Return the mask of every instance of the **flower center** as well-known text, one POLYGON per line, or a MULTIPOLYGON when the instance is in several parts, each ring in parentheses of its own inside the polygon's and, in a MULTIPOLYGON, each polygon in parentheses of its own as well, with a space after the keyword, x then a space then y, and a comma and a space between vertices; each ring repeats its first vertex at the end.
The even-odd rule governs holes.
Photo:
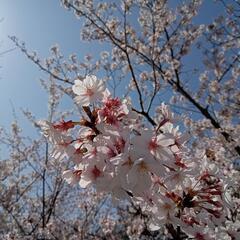
POLYGON ((149 150, 152 151, 156 150, 158 147, 158 145, 156 139, 151 139, 151 140, 148 145, 149 150))
POLYGON ((92 172, 94 179, 95 179, 101 176, 102 172, 96 167, 96 164, 92 170, 92 172))
POLYGON ((87 88, 86 91, 86 96, 92 97, 91 96, 95 93, 91 90, 93 89, 87 88))

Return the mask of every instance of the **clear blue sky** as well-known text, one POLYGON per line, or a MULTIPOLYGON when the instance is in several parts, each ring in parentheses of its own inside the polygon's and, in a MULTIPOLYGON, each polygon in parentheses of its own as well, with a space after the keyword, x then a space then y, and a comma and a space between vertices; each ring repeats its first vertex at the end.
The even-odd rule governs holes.
MULTIPOLYGON (((89 44, 80 42, 80 31, 82 23, 70 12, 60 6, 60 0, 0 0, 0 19, 3 18, 3 20, 0 24, 0 52, 13 48, 13 45, 7 36, 13 35, 26 42, 28 49, 36 50, 42 58, 49 56, 49 48, 56 43, 58 43, 63 53, 67 56, 72 53, 77 53, 78 57, 82 57, 88 53, 94 53, 97 47, 95 43, 89 44)), ((11 101, 16 110, 17 116, 20 120, 26 132, 30 134, 32 130, 28 130, 29 126, 19 110, 20 108, 29 109, 35 114, 37 118, 43 118, 46 116, 47 108, 46 104, 47 100, 43 90, 40 87, 39 78, 46 76, 17 49, 0 57, 0 124, 7 127, 13 119, 11 101)), ((200 17, 198 17, 197 22, 208 22, 212 19, 214 15, 219 13, 219 9, 215 5, 212 0, 206 0, 202 8, 200 17)), ((179 3, 179 0, 172 0, 173 4, 179 3)))

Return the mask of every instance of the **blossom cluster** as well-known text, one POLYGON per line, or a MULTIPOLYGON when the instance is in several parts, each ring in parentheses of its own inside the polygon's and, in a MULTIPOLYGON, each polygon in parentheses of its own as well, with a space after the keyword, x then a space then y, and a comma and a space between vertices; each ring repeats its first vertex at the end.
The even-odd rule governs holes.
MULTIPOLYGON (((150 217, 150 230, 157 230, 164 224, 171 225, 175 227, 180 226, 182 231, 195 239, 211 239, 211 233, 215 232, 215 227, 225 221, 230 203, 226 190, 228 185, 227 180, 223 179, 223 175, 216 165, 209 163, 204 153, 196 152, 188 148, 187 142, 189 138, 189 134, 180 132, 179 126, 175 126, 177 119, 167 106, 163 103, 161 104, 159 114, 155 120, 156 126, 144 125, 141 116, 133 109, 130 99, 113 98, 103 82, 94 76, 88 76, 83 80, 76 80, 72 88, 76 95, 76 101, 83 109, 84 114, 80 121, 62 121, 58 123, 51 123, 44 120, 40 123, 44 136, 46 136, 53 147, 52 157, 61 161, 67 159, 74 167, 63 172, 63 176, 70 185, 78 184, 83 188, 94 186, 97 191, 110 193, 115 200, 127 199, 139 205, 144 213, 150 217)), ((229 232, 220 233, 231 236, 229 232)))

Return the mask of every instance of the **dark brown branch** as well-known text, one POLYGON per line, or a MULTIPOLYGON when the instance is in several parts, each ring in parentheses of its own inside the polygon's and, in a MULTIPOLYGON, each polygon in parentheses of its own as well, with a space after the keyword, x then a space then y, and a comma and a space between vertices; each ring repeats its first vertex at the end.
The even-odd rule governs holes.
POLYGON ((174 240, 181 240, 182 239, 180 235, 180 232, 177 230, 175 230, 172 224, 166 224, 166 227, 170 234, 172 235, 173 239, 174 240))
MULTIPOLYGON (((203 116, 210 120, 211 124, 217 129, 222 129, 222 127, 220 125, 209 112, 207 108, 204 107, 198 102, 183 88, 181 84, 179 72, 176 68, 174 71, 176 79, 176 83, 174 80, 171 85, 174 85, 176 88, 178 92, 179 92, 189 101, 201 112, 203 116)), ((234 141, 230 135, 226 132, 224 131, 220 131, 223 136, 227 142, 232 142, 234 141)), ((236 146, 235 149, 238 154, 239 156, 240 154, 240 146, 236 146)), ((173 50, 174 49, 170 48, 172 60, 174 60, 174 55, 173 50)), ((166 38, 169 40, 170 40, 167 30, 165 29, 166 38)), ((237 59, 238 58, 234 59, 237 60, 237 59)))
POLYGON ((46 178, 45 180, 46 174, 46 169, 48 161, 48 144, 46 141, 45 155, 45 159, 44 168, 42 176, 42 227, 44 230, 46 222, 45 221, 45 184, 46 178))
POLYGON ((4 210, 10 214, 17 225, 17 226, 22 234, 25 235, 26 235, 26 231, 25 230, 16 217, 12 212, 12 211, 8 209, 9 208, 4 205, 4 204, 0 205, 2 206, 4 210))
POLYGON ((219 82, 220 82, 224 79, 225 75, 229 72, 237 61, 239 61, 239 56, 237 56, 237 58, 236 56, 231 64, 229 64, 229 65, 224 71, 221 76, 216 80, 219 82))
POLYGON ((127 49, 128 42, 127 37, 126 26, 127 22, 125 21, 127 21, 126 16, 126 10, 125 8, 124 15, 124 32, 125 44, 125 48, 124 52, 126 56, 128 64, 131 74, 134 84, 137 90, 139 101, 142 112, 144 112, 144 106, 143 102, 142 95, 141 91, 138 85, 138 84, 134 71, 130 58, 128 52, 128 47, 127 49))
POLYGON ((133 111, 139 114, 144 116, 152 125, 152 126, 156 126, 156 125, 155 121, 151 118, 148 112, 142 111, 138 111, 137 109, 133 108, 132 109, 133 111))
POLYGON ((49 204, 49 207, 47 213, 46 224, 48 223, 53 213, 54 209, 55 206, 59 195, 63 186, 62 181, 61 179, 59 182, 58 188, 57 186, 56 192, 52 195, 52 198, 49 204))

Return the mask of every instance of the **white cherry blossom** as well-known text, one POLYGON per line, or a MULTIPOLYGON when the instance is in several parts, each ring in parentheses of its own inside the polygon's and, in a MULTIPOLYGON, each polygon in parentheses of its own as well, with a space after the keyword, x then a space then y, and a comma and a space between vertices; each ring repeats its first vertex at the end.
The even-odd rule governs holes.
POLYGON ((83 81, 79 80, 75 80, 75 83, 72 88, 73 91, 77 96, 75 99, 77 103, 83 106, 87 106, 96 101, 96 100, 100 100, 103 98, 105 89, 105 85, 104 85, 103 81, 97 79, 97 77, 92 75, 88 75, 90 76, 86 76, 86 77, 83 81))
POLYGON ((69 121, 62 121, 58 124, 51 124, 46 122, 41 124, 44 134, 53 145, 53 157, 60 160, 67 159, 75 164, 74 170, 67 170, 62 175, 70 185, 78 183, 83 188, 94 186, 97 192, 111 193, 114 200, 130 200, 141 206, 142 210, 149 215, 151 229, 158 229, 163 224, 171 224, 175 227, 181 226, 183 231, 197 239, 208 239, 208 235, 199 231, 207 226, 213 231, 215 225, 221 225, 226 216, 230 204, 226 194, 228 183, 219 168, 213 163, 209 163, 204 151, 191 152, 186 143, 190 134, 180 132, 179 127, 173 125, 176 119, 168 107, 163 103, 160 108, 163 118, 157 127, 150 127, 146 126, 142 129, 136 127, 132 122, 140 120, 137 114, 132 114, 131 101, 123 101, 118 98, 112 98, 108 90, 104 88, 104 84, 94 76, 89 76, 82 82, 76 80, 73 90, 78 96, 79 104, 83 106, 86 115, 79 122, 69 121), (73 132, 76 126, 81 126, 74 138, 73 132), (108 92, 107 96, 103 97, 104 91, 108 92))

